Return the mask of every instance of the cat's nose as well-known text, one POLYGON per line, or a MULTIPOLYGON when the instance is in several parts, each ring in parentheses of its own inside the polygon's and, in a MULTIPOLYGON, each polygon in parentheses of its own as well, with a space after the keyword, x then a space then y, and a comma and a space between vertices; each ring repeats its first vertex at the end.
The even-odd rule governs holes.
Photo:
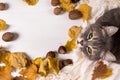
POLYGON ((81 44, 83 47, 83 40, 79 41, 77 41, 77 44, 81 44))
POLYGON ((80 43, 83 47, 83 40, 81 40, 80 43))

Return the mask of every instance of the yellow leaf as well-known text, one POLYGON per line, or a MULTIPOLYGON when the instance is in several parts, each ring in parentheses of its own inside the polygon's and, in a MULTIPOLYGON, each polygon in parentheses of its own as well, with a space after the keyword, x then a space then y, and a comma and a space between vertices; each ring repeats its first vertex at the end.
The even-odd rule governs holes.
POLYGON ((11 66, 10 57, 11 57, 11 53, 9 51, 3 50, 1 51, 0 52, 0 61, 6 64, 7 65, 11 66))
POLYGON ((82 19, 83 17, 83 20, 88 20, 90 18, 91 8, 91 7, 86 4, 81 4, 78 8, 78 9, 83 15, 82 19))
POLYGON ((35 80, 35 79, 37 76, 37 69, 36 65, 32 64, 30 66, 25 69, 24 69, 20 72, 21 76, 22 74, 25 79, 26 77, 26 80, 35 80))
POLYGON ((5 29, 7 25, 5 21, 1 19, 0 20, 0 30, 4 30, 5 29))
POLYGON ((24 53, 20 52, 11 53, 11 52, 3 50, 3 51, 0 52, 0 61, 6 64, 7 65, 12 66, 16 68, 20 68, 25 67, 27 63, 27 59, 24 53))
POLYGON ((70 5, 71 1, 72 0, 60 0, 61 5, 63 3, 69 4, 67 3, 69 3, 70 5))
POLYGON ((74 40, 67 41, 66 45, 65 46, 65 47, 67 51, 68 52, 73 51, 71 50, 77 48, 76 41, 77 40, 72 39, 74 40))
POLYGON ((71 39, 72 39, 76 40, 78 37, 82 29, 82 27, 73 26, 69 29, 68 34, 71 39))
POLYGON ((46 76, 48 73, 48 66, 47 62, 46 62, 42 60, 39 65, 39 68, 38 73, 43 76, 46 76))
POLYGON ((75 9, 75 4, 70 2, 72 1, 70 0, 60 0, 60 5, 63 9, 65 11, 69 12, 75 9))
POLYGON ((11 80, 11 74, 12 68, 9 66, 2 66, 4 67, 0 67, 0 80, 11 80))
POLYGON ((21 68, 26 66, 27 62, 27 58, 25 54, 21 52, 13 52, 15 53, 11 53, 10 60, 9 58, 11 65, 12 66, 16 68, 21 68))
POLYGON ((52 70, 50 71, 55 70, 56 73, 59 73, 59 62, 57 58, 55 58, 49 56, 45 59, 48 61, 49 70, 50 69, 52 70))
POLYGON ((104 74, 101 78, 104 79, 112 75, 112 69, 108 68, 107 71, 108 72, 104 74))
POLYGON ((57 58, 54 58, 49 56, 46 58, 42 61, 41 61, 39 69, 38 73, 39 71, 39 75, 40 73, 42 76, 46 76, 53 71, 55 71, 57 74, 59 71, 59 62, 57 58))
POLYGON ((36 59, 32 61, 32 63, 38 66, 41 64, 42 60, 42 59, 43 58, 40 57, 36 58, 36 59))
POLYGON ((37 4, 39 0, 22 0, 25 2, 29 5, 36 5, 37 4))

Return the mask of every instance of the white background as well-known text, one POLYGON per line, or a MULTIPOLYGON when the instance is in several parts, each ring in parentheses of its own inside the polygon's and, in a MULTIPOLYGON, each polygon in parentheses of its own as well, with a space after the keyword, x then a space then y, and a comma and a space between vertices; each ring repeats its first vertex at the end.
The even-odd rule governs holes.
POLYGON ((51 0, 39 0, 39 2, 34 6, 29 6, 24 2, 21 0, 0 0, 0 2, 3 2, 8 3, 9 7, 9 9, 4 11, 0 11, 0 19, 2 19, 6 21, 9 26, 8 30, 0 31, 0 44, 7 48, 12 52, 23 52, 27 53, 30 57, 34 58, 39 57, 44 57, 47 52, 51 50, 57 50, 60 45, 64 45, 69 38, 67 34, 68 29, 72 26, 74 25, 78 25, 80 24, 80 20, 70 20, 68 17, 68 13, 67 13, 60 15, 57 16, 53 14, 53 9, 55 8, 50 5, 51 0), (10 42, 4 42, 1 37, 2 37, 3 32, 4 33, 9 31, 10 32, 17 32, 19 35, 18 39, 14 41, 10 42))

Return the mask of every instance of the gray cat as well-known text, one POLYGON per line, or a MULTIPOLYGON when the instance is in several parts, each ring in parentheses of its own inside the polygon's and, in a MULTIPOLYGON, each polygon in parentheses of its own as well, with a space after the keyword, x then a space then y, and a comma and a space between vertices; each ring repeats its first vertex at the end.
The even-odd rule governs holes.
POLYGON ((81 34, 77 41, 77 43, 82 52, 91 60, 95 60, 104 59, 108 61, 112 61, 115 62, 120 63, 120 28, 119 30, 120 26, 120 8, 117 8, 110 10, 103 14, 95 23, 90 25, 86 30, 85 32, 81 34))

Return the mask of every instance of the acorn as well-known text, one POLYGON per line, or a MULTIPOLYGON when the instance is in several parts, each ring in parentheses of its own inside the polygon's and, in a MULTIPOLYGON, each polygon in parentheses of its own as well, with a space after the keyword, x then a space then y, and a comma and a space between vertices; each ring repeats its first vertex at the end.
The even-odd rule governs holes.
POLYGON ((82 16, 82 14, 79 10, 75 9, 69 12, 69 19, 73 20, 80 19, 82 16))
POLYGON ((52 6, 56 6, 60 4, 59 0, 51 0, 51 4, 52 6))

